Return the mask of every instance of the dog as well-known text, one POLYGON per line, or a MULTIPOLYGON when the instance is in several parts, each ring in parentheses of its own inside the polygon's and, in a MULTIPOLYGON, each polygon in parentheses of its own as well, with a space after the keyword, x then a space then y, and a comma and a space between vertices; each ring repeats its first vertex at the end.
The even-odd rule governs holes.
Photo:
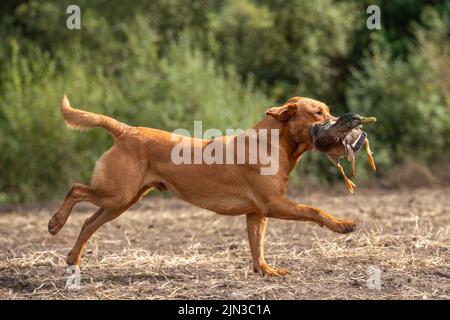
MULTIPOLYGON (((72 108, 67 97, 63 96, 61 111, 66 124, 71 128, 85 129, 100 127, 106 129, 115 139, 114 145, 100 157, 96 163, 90 186, 77 183, 73 184, 59 209, 49 221, 48 230, 52 235, 57 234, 65 224, 75 204, 85 201, 90 202, 100 208, 85 221, 75 244, 66 259, 69 265, 79 265, 84 248, 91 235, 105 223, 118 217, 151 190, 170 191, 181 199, 219 214, 232 216, 246 215, 247 229, 254 271, 262 276, 283 276, 289 273, 286 269, 269 267, 264 258, 264 239, 268 218, 305 221, 312 221, 335 232, 344 234, 353 231, 356 226, 353 221, 336 218, 321 209, 297 203, 289 199, 286 195, 288 176, 305 152, 313 149, 310 133, 311 126, 334 118, 326 104, 310 98, 294 97, 281 105, 267 109, 265 117, 252 128, 259 133, 262 129, 277 130, 279 134, 277 146, 279 165, 275 174, 262 175, 259 170, 262 164, 174 164, 171 160, 171 152, 180 139, 189 139, 193 144, 200 143, 200 148, 205 148, 211 141, 182 137, 175 139, 171 133, 156 129, 130 126, 110 117, 72 108)), ((240 135, 220 137, 227 143, 234 143, 240 135)), ((268 140, 269 145, 275 141, 268 140)))

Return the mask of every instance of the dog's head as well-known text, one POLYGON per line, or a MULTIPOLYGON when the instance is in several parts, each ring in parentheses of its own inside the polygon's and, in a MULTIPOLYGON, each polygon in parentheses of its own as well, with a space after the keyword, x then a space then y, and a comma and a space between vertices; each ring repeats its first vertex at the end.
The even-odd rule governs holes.
POLYGON ((311 145, 310 133, 310 128, 315 124, 324 122, 331 119, 333 120, 337 119, 330 114, 329 106, 319 101, 313 99, 300 97, 293 97, 281 106, 269 108, 265 113, 284 125, 289 138, 297 143, 303 143, 311 145))

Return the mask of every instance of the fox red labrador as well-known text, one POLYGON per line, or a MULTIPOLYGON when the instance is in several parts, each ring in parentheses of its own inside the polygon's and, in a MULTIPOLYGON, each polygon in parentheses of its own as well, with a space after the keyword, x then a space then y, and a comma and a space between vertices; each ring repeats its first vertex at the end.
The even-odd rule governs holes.
MULTIPOLYGON (((173 149, 182 141, 191 141, 192 148, 205 149, 211 144, 211 140, 204 140, 175 135, 165 131, 150 128, 129 126, 110 117, 76 109, 71 107, 66 95, 61 102, 61 111, 67 126, 75 128, 84 129, 100 127, 110 132, 115 140, 114 145, 100 157, 96 164, 91 184, 87 185, 76 183, 72 186, 60 208, 49 221, 48 228, 49 232, 54 235, 59 232, 66 222, 75 204, 84 201, 90 202, 100 208, 85 221, 75 244, 68 255, 67 261, 69 265, 79 265, 83 250, 88 240, 97 229, 107 222, 116 218, 141 199, 144 194, 153 189, 163 191, 168 190, 180 198, 195 205, 223 215, 246 215, 247 228, 254 270, 261 275, 286 275, 288 270, 270 267, 264 259, 264 238, 268 218, 307 221, 311 221, 339 233, 348 233, 355 229, 355 222, 337 218, 320 209, 291 201, 286 195, 288 176, 305 152, 313 149, 310 134, 311 126, 333 118, 326 104, 309 98, 293 97, 280 106, 269 108, 264 118, 252 128, 256 133, 266 130, 277 131, 277 139, 268 139, 264 141, 271 149, 276 142, 277 170, 272 174, 260 174, 262 165, 259 161, 229 164, 219 163, 178 164, 173 162, 173 149)), ((241 135, 219 137, 213 140, 221 141, 225 144, 235 144, 241 135)), ((248 151, 250 139, 246 139, 244 150, 248 151)), ((236 147, 234 158, 239 157, 236 147)), ((254 139, 260 139, 257 134, 254 139)))

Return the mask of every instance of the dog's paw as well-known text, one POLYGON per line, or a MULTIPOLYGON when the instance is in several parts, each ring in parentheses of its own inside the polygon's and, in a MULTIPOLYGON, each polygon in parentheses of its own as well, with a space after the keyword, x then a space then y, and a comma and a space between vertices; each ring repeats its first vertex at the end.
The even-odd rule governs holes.
POLYGON ((258 273, 261 277, 268 276, 272 277, 273 276, 285 276, 290 273, 289 272, 288 270, 280 268, 273 268, 266 264, 262 264, 262 265, 255 267, 254 268, 255 273, 258 273))
POLYGON ((351 220, 339 220, 337 223, 337 227, 335 231, 342 234, 350 233, 356 229, 356 223, 351 220))
POLYGON ((80 261, 81 257, 80 252, 75 252, 72 250, 71 250, 68 255, 66 261, 69 266, 72 265, 78 266, 80 265, 80 261))
POLYGON ((65 223, 58 218, 56 214, 50 219, 50 220, 48 224, 48 230, 50 234, 54 235, 58 233, 61 230, 65 223))

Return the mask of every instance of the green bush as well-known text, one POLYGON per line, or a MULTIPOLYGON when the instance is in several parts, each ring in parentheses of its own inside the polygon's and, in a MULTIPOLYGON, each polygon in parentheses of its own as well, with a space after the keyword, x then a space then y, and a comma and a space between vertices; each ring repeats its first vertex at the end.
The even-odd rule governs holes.
POLYGON ((389 50, 375 44, 364 60, 362 70, 355 69, 353 73, 354 77, 347 91, 348 105, 351 110, 358 110, 365 114, 376 116, 379 120, 377 124, 367 128, 371 135, 375 150, 382 151, 381 162, 387 165, 392 164, 408 156, 425 162, 435 160, 449 154, 450 119, 448 115, 450 111, 450 44, 448 40, 449 21, 441 17, 434 11, 427 11, 424 18, 429 24, 428 28, 415 26, 415 34, 418 44, 412 51, 407 59, 394 58, 389 50))
POLYGON ((281 102, 288 96, 299 95, 316 97, 331 103, 337 100, 336 88, 340 85, 339 78, 341 71, 339 61, 345 59, 352 51, 351 35, 366 20, 360 19, 364 11, 358 11, 353 1, 336 2, 331 0, 303 1, 262 1, 262 5, 255 1, 236 1, 226 1, 222 10, 210 15, 210 27, 221 45, 219 57, 229 63, 235 64, 239 72, 244 75, 252 74, 261 85, 281 102))
MULTIPOLYGON (((75 181, 88 182, 96 159, 112 144, 112 138, 102 130, 80 132, 68 130, 63 123, 58 106, 63 93, 67 93, 74 106, 109 115, 131 124, 171 130, 181 127, 192 129, 193 120, 203 120, 205 128, 247 128, 261 119, 265 109, 295 95, 308 96, 326 102, 336 115, 349 110, 378 117, 379 123, 367 127, 381 172, 388 166, 410 158, 432 167, 440 159, 448 162, 450 147, 449 107, 450 103, 450 42, 449 37, 450 1, 427 2, 422 0, 376 0, 382 9, 382 30, 372 31, 366 28, 366 7, 374 1, 346 0, 326 0, 304 1, 296 0, 192 1, 174 0, 97 2, 86 0, 74 1, 24 0, 5 2, 0 9, 0 170, 0 203, 44 200, 58 197, 75 181), (81 30, 71 31, 65 27, 67 5, 76 3, 82 8, 81 30)), ((336 168, 320 153, 308 153, 291 176, 294 186, 305 180, 328 184, 339 178, 336 168)), ((364 155, 359 154, 358 176, 365 177, 369 167, 364 155)))
POLYGON ((18 43, 13 40, 9 43, 10 55, 3 58, 0 103, 0 144, 2 148, 0 155, 0 200, 4 202, 43 200, 59 194, 75 181, 88 181, 95 161, 111 144, 111 138, 101 130, 82 132, 70 131, 65 126, 58 107, 64 91, 68 94, 74 106, 100 113, 108 114, 131 124, 161 128, 168 130, 183 127, 192 130, 193 121, 199 119, 204 121, 205 126, 222 129, 237 126, 247 127, 260 118, 265 106, 270 106, 270 101, 249 82, 243 83, 232 66, 221 67, 204 53, 194 47, 187 32, 171 45, 166 56, 160 60, 157 55, 158 47, 150 27, 143 23, 142 17, 136 17, 134 24, 124 31, 125 37, 123 55, 127 56, 127 61, 113 72, 98 68, 76 54, 69 55, 56 52, 56 56, 65 56, 61 61, 52 59, 38 48, 23 54, 18 43))

